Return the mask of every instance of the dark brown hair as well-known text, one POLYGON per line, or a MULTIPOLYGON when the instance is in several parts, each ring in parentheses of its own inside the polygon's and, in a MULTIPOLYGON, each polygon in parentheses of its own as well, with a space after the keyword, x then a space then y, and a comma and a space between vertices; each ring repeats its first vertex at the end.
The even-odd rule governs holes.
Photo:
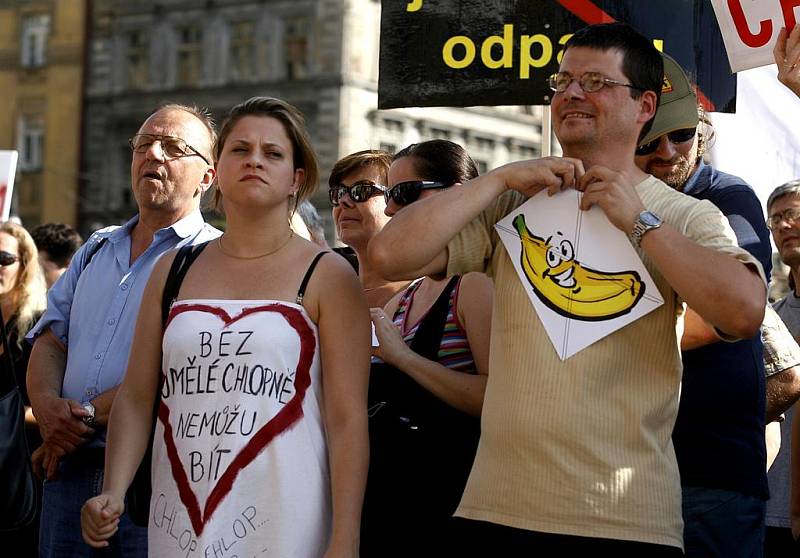
POLYGON ((356 171, 371 167, 374 167, 378 172, 382 186, 386 184, 388 177, 388 170, 392 160, 392 156, 388 152, 381 150, 364 150, 347 155, 335 163, 331 171, 328 183, 331 189, 339 185, 344 177, 356 171))
MULTIPOLYGON (((254 97, 232 108, 222 125, 213 151, 214 161, 218 161, 230 132, 241 119, 247 116, 272 117, 282 123, 286 133, 292 144, 294 170, 300 168, 304 170, 304 181, 299 187, 295 201, 295 207, 304 200, 310 198, 317 187, 319 178, 318 162, 305 125, 305 119, 301 112, 294 106, 280 99, 268 97, 254 97)), ((221 195, 218 187, 214 193, 214 204, 215 208, 220 208, 221 195)))
POLYGON ((441 182, 447 186, 468 181, 478 176, 479 174, 476 164, 463 147, 449 140, 435 139, 415 144, 411 144, 397 153, 392 160, 397 160, 404 157, 411 158, 414 170, 419 174, 421 179, 441 182))

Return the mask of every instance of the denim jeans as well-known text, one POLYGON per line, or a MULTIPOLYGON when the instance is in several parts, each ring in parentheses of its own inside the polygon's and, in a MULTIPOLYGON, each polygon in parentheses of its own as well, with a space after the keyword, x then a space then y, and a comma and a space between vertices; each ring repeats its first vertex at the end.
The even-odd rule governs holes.
POLYGON ((759 558, 763 556, 765 510, 766 502, 755 497, 732 491, 698 487, 683 487, 683 508, 685 553, 686 557, 759 558))
POLYGON ((57 479, 44 482, 43 503, 40 527, 39 554, 41 558, 92 558, 96 557, 147 558, 147 528, 134 526, 127 514, 122 515, 119 525, 119 529, 109 542, 110 546, 102 549, 94 549, 85 543, 82 538, 80 525, 80 510, 86 500, 100 493, 103 481, 103 470, 102 459, 87 460, 82 458, 80 454, 66 458, 59 466, 59 475, 57 479))

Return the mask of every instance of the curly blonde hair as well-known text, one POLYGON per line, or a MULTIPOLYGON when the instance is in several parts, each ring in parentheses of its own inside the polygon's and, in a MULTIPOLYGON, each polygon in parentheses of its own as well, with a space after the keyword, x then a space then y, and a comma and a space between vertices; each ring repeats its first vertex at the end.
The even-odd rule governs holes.
MULTIPOLYGON (((0 224, 0 232, 8 234, 17 240, 19 253, 18 255, 20 268, 17 276, 16 283, 10 293, 11 301, 15 309, 16 325, 19 334, 17 342, 20 347, 25 335, 38 317, 46 309, 46 285, 43 273, 38 260, 38 251, 30 234, 22 226, 9 221, 0 224)), ((3 316, 7 320, 12 316, 3 316)))

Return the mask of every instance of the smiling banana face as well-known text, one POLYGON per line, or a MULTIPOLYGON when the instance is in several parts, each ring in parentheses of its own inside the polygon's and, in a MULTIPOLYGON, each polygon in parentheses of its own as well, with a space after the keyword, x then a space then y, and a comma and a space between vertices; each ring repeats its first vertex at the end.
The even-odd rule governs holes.
POLYGON ((531 233, 526 226, 524 214, 515 216, 513 224, 519 234, 521 242, 521 264, 525 275, 539 299, 552 310, 563 316, 584 321, 599 321, 612 319, 626 314, 632 310, 644 294, 645 285, 636 271, 604 272, 586 267, 574 259, 574 249, 570 240, 550 237, 546 240, 531 233))

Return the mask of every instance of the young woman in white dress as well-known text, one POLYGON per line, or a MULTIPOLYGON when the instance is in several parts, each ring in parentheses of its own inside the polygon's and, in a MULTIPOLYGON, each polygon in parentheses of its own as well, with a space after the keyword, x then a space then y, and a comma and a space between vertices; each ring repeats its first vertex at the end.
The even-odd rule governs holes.
POLYGON ((256 97, 233 108, 221 130, 215 149, 218 196, 224 203, 227 226, 224 235, 205 246, 186 274, 166 322, 162 325, 161 298, 174 254, 168 254, 156 265, 144 295, 126 378, 116 397, 109 425, 105 478, 102 493, 85 504, 82 516, 83 537, 93 546, 102 547, 115 530, 126 490, 144 453, 152 423, 151 402, 160 394, 153 449, 149 537, 149 555, 217 555, 221 552, 276 557, 356 557, 368 452, 366 406, 370 328, 365 298, 353 270, 345 260, 292 233, 288 218, 295 204, 309 197, 318 181, 316 161, 300 113, 285 101, 256 97))

